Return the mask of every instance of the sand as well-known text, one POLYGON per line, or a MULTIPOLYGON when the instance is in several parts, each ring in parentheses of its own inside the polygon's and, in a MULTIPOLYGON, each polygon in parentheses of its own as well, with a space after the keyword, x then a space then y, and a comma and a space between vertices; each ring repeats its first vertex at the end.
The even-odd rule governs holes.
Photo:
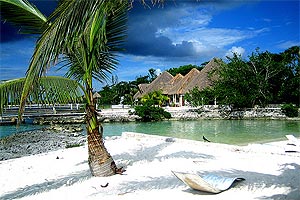
POLYGON ((123 133, 122 137, 114 137, 106 140, 105 144, 118 166, 125 166, 126 172, 122 175, 116 175, 109 177, 91 177, 87 161, 87 146, 65 149, 3 161, 0 162, 0 199, 126 199, 198 199, 278 199, 300 199, 300 152, 285 152, 287 141, 264 144, 251 144, 247 146, 238 146, 210 143, 180 139, 169 140, 164 137, 132 133, 123 133), (233 185, 230 189, 218 194, 213 194, 192 190, 173 175, 172 171, 195 173, 202 175, 209 173, 229 177, 242 177, 246 180, 233 185))

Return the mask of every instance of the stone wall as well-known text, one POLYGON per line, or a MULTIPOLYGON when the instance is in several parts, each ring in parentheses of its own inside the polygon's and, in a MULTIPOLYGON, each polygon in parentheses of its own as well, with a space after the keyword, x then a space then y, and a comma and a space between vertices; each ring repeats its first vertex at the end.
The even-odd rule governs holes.
POLYGON ((287 118, 284 113, 283 114, 280 107, 253 108, 241 109, 233 109, 228 106, 220 106, 208 105, 210 106, 197 107, 199 108, 187 107, 175 108, 171 107, 166 109, 167 111, 171 113, 172 117, 179 120, 184 120, 205 119, 285 119, 287 118))
MULTIPOLYGON (((253 108, 245 109, 233 109, 228 106, 212 106, 205 106, 196 108, 192 107, 166 107, 166 111, 170 112, 172 116, 171 120, 186 120, 209 119, 288 119, 281 111, 280 107, 253 108)), ((136 121, 140 119, 140 117, 135 115, 130 114, 135 110, 133 109, 103 109, 99 114, 98 119, 102 122, 129 122, 136 121)), ((84 123, 84 112, 80 115, 74 116, 54 116, 56 115, 48 116, 42 116, 34 119, 33 123, 38 124, 67 124, 84 123)), ((300 120, 300 118, 292 118, 296 120, 300 120)))

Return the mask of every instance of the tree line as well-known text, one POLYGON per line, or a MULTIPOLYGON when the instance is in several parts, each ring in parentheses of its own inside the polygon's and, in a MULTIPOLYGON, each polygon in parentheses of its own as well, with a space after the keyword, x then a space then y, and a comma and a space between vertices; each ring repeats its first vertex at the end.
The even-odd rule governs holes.
MULTIPOLYGON (((299 46, 293 46, 280 53, 272 53, 268 51, 261 52, 257 49, 246 59, 236 54, 232 57, 227 57, 227 62, 220 61, 220 67, 210 73, 210 77, 217 77, 213 82, 212 86, 201 90, 195 88, 185 95, 185 99, 193 106, 200 106, 203 104, 213 104, 216 98, 218 104, 226 105, 230 105, 237 108, 250 107, 257 105, 263 107, 269 104, 282 104, 291 103, 299 106, 300 82, 299 51, 299 46)), ((101 105, 122 104, 134 105, 136 103, 133 97, 138 91, 138 84, 150 83, 156 78, 155 69, 151 68, 146 76, 139 76, 133 81, 127 81, 115 82, 110 85, 106 85, 99 92, 101 97, 98 103, 101 105)), ((167 71, 174 76, 179 73, 186 75, 191 69, 196 68, 201 71, 207 62, 205 62, 199 66, 190 64, 168 69, 167 71)))

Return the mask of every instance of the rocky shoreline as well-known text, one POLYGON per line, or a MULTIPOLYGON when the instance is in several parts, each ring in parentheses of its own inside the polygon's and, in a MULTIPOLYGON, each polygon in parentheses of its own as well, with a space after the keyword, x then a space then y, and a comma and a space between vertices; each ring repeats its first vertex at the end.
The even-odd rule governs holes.
POLYGON ((69 148, 77 146, 83 146, 86 142, 86 135, 83 134, 83 129, 78 125, 71 125, 63 127, 57 126, 51 126, 48 128, 43 128, 43 129, 14 134, 10 136, 0 139, 0 161, 5 160, 22 157, 23 156, 33 155, 47 152, 65 148, 69 148))

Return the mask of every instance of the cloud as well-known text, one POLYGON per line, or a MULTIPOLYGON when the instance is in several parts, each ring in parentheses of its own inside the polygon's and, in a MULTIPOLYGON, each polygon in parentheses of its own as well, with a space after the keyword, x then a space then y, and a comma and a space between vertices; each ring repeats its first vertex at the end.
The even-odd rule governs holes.
POLYGON ((227 0, 218 2, 205 3, 186 3, 186 1, 178 1, 178 5, 175 6, 169 3, 162 9, 155 8, 151 10, 146 10, 142 8, 133 8, 129 15, 128 30, 128 39, 125 48, 126 54, 144 57, 153 56, 153 57, 176 60, 177 58, 191 60, 210 58, 225 54, 228 48, 240 42, 257 36, 270 30, 266 28, 254 29, 256 28, 248 29, 217 27, 210 26, 214 15, 218 10, 228 9, 243 4, 239 1, 229 5, 227 0))
POLYGON ((300 42, 298 41, 293 41, 287 40, 289 41, 280 41, 276 46, 277 48, 282 49, 287 49, 293 46, 300 46, 300 42))
POLYGON ((234 53, 235 54, 242 56, 243 56, 245 52, 245 49, 241 47, 238 47, 234 46, 226 52, 225 56, 232 57, 233 57, 234 53))
POLYGON ((159 68, 155 70, 155 73, 157 76, 161 74, 162 73, 161 68, 160 70, 159 68))
POLYGON ((149 11, 142 8, 137 8, 137 11, 129 15, 128 30, 128 37, 125 48, 127 54, 138 55, 142 56, 173 57, 183 57, 188 56, 195 55, 195 50, 192 42, 186 40, 182 40, 178 42, 174 42, 168 37, 164 35, 162 31, 168 30, 168 27, 175 27, 179 23, 185 23, 184 20, 188 19, 180 19, 181 17, 185 15, 187 11, 182 8, 176 8, 175 6, 174 10, 168 9, 157 9, 149 11), (184 21, 180 22, 180 20, 184 21))

